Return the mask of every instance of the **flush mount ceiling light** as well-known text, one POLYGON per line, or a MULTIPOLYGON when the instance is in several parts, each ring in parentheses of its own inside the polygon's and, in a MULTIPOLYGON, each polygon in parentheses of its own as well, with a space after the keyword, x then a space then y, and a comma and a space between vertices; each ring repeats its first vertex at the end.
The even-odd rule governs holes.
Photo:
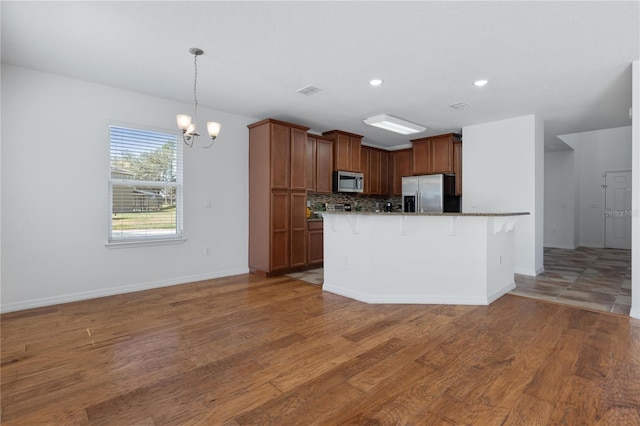
MULTIPOLYGON (((198 101, 197 98, 197 58, 205 52, 201 49, 197 48, 190 48, 189 52, 194 55, 194 84, 193 88, 194 98, 194 112, 193 121, 191 116, 183 114, 177 114, 177 124, 183 135, 183 142, 190 148, 192 147, 196 139, 200 135, 197 131, 196 126, 198 101)), ((209 136, 211 139, 211 143, 203 148, 208 148, 212 146, 221 129, 221 124, 217 122, 207 122, 207 129, 209 136)))
POLYGON ((369 81, 369 83, 370 85, 375 87, 380 86, 383 82, 383 80, 379 79, 373 79, 369 81))
POLYGON ((373 126, 378 127, 390 131, 405 135, 424 132, 427 128, 417 124, 385 114, 373 116, 364 120, 364 123, 373 126))
POLYGON ((480 80, 478 80, 473 83, 475 86, 480 87, 485 86, 488 82, 488 80, 482 79, 480 80))

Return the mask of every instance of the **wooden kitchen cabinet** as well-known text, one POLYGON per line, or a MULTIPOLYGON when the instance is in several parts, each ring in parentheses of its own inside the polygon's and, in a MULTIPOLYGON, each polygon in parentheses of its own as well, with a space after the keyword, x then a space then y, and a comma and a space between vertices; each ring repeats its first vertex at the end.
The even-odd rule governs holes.
POLYGON ((361 153, 361 168, 364 175, 364 193, 372 195, 388 195, 388 153, 380 149, 364 146, 362 146, 361 153), (383 165, 384 158, 384 167, 383 165))
POLYGON ((462 141, 455 141, 453 145, 453 149, 454 163, 453 167, 455 176, 455 195, 458 196, 462 195, 462 141))
POLYGON ((333 163, 333 142, 327 139, 317 138, 316 151, 316 193, 332 193, 332 182, 334 166, 333 163))
POLYGON ((253 272, 265 275, 284 273, 292 269, 305 266, 307 261, 306 199, 307 179, 306 171, 307 157, 307 127, 271 119, 266 119, 248 126, 249 130, 249 269, 253 272))
POLYGON ((306 188, 308 192, 319 193, 332 193, 333 153, 333 141, 314 135, 309 135, 307 139, 306 164, 306 188))
POLYGON ((317 138, 308 135, 307 139, 305 167, 306 185, 306 190, 309 192, 315 192, 316 188, 316 156, 317 138))
POLYGON ((411 141, 413 146, 413 175, 449 173, 454 173, 454 143, 461 141, 460 135, 453 133, 417 139, 411 141))
POLYGON ((369 165, 370 151, 369 147, 362 146, 360 156, 360 163, 361 165, 360 170, 363 175, 364 181, 362 194, 366 195, 370 194, 370 174, 369 165))
POLYGON ((308 266, 322 266, 323 262, 323 221, 308 221, 308 266))
POLYGON ((398 196, 402 195, 402 176, 410 176, 413 174, 412 165, 413 150, 410 148, 401 150, 393 151, 390 154, 390 174, 389 172, 390 180, 389 184, 390 186, 390 195, 398 196))
POLYGON ((390 152, 382 150, 380 152, 380 195, 387 195, 390 193, 389 186, 389 162, 390 152))
POLYGON ((324 132, 322 136, 325 136, 333 141, 334 166, 334 170, 350 171, 355 172, 361 172, 361 146, 362 136, 338 130, 331 130, 333 131, 324 132))
POLYGON ((290 229, 291 234, 290 238, 291 244, 289 268, 295 268, 304 267, 307 263, 307 226, 306 203, 307 198, 305 192, 290 192, 290 204, 291 208, 290 215, 290 229))

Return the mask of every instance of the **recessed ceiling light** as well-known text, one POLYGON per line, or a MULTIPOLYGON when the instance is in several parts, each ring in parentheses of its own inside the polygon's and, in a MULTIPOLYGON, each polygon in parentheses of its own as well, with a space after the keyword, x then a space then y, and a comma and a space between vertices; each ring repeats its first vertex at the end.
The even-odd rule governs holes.
POLYGON ((478 80, 473 83, 476 86, 481 87, 487 84, 488 82, 488 80, 482 79, 480 80, 478 80))
POLYGON ((369 84, 375 87, 378 86, 380 86, 383 82, 383 80, 379 79, 373 79, 371 80, 370 80, 369 84))
POLYGON ((364 123, 373 126, 405 135, 424 132, 427 128, 386 114, 382 114, 376 116, 370 117, 364 120, 364 123))

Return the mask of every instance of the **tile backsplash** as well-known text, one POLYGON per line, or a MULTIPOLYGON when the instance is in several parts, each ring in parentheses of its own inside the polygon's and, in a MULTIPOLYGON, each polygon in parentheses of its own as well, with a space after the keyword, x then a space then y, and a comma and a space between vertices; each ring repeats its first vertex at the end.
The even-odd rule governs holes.
POLYGON ((392 202, 393 206, 393 211, 398 212, 402 211, 401 204, 402 200, 400 196, 381 196, 341 193, 327 194, 321 194, 307 193, 307 201, 313 211, 321 211, 325 210, 324 206, 328 203, 350 203, 353 211, 361 210, 359 211, 373 212, 377 210, 383 211, 387 202, 392 202))

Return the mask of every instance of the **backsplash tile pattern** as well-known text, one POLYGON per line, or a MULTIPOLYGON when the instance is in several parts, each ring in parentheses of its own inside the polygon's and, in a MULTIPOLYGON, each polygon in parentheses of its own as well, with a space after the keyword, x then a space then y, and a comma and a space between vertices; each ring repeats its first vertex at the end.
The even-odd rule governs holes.
POLYGON ((325 194, 319 194, 307 193, 307 200, 310 204, 312 211, 323 211, 326 203, 350 203, 353 211, 357 211, 359 206, 360 211, 373 212, 377 210, 384 211, 387 202, 392 202, 394 212, 402 212, 401 204, 402 200, 400 196, 379 196, 343 193, 325 194))

